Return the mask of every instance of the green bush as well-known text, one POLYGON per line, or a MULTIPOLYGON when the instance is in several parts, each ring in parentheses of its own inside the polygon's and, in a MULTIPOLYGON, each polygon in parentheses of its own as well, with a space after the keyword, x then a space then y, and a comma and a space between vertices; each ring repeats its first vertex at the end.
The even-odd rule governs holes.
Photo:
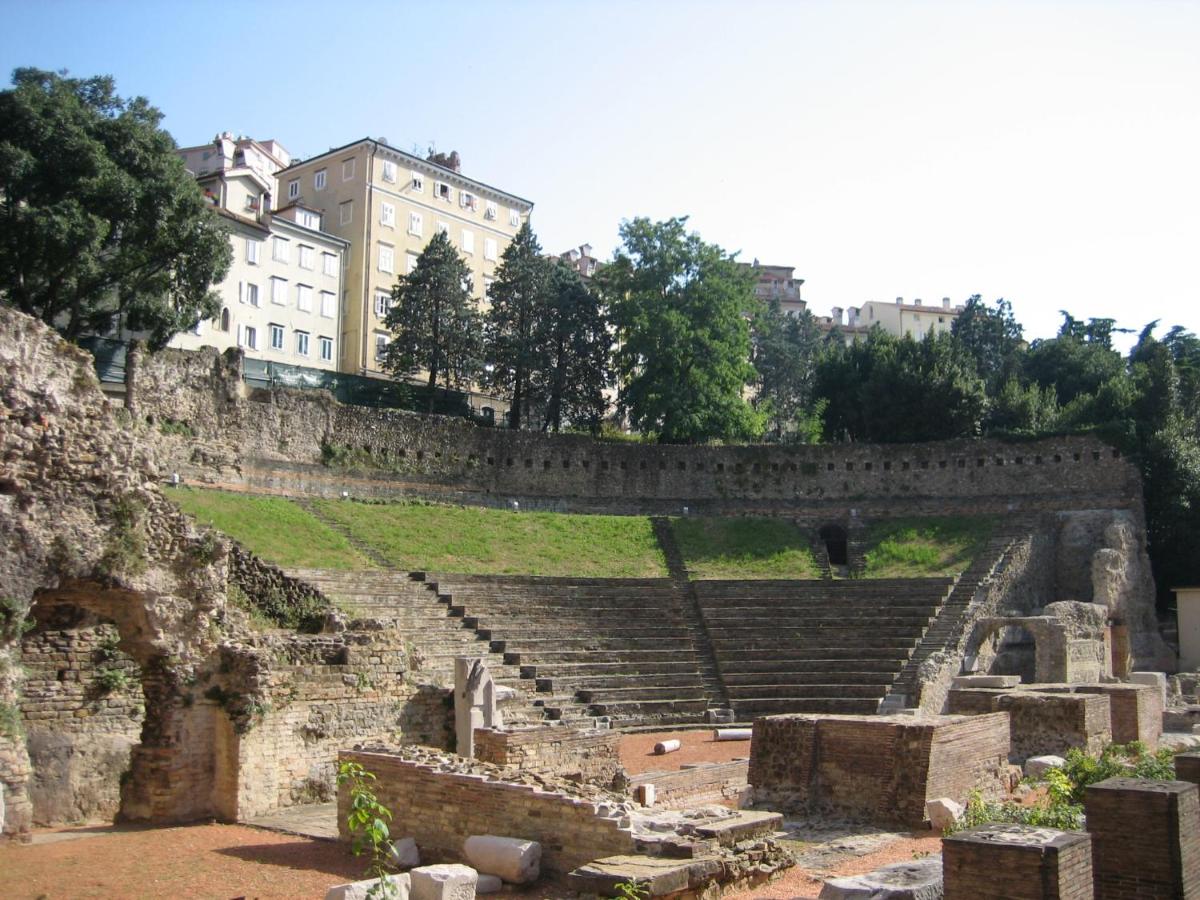
POLYGON ((1075 748, 1070 749, 1065 756, 1066 764, 1061 771, 1067 783, 1069 803, 1082 804, 1087 786, 1114 777, 1129 777, 1172 781, 1175 777, 1174 753, 1167 748, 1152 754, 1142 742, 1135 741, 1124 745, 1111 744, 1104 748, 1099 757, 1093 757, 1075 748))

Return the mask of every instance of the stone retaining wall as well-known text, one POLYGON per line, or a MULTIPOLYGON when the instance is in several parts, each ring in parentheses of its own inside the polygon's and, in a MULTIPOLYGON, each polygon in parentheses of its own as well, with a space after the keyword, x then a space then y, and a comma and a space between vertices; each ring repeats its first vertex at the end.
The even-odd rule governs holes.
POLYGON ((731 762, 688 765, 675 771, 642 773, 629 778, 631 791, 636 793, 638 786, 653 784, 655 796, 654 806, 680 808, 710 804, 722 804, 740 808, 748 804, 752 795, 748 779, 749 763, 746 759, 731 762))
POLYGON ((755 803, 772 809, 801 814, 826 813, 879 824, 918 826, 924 821, 924 802, 946 796, 964 803, 970 791, 978 789, 988 796, 998 796, 1006 787, 1009 743, 1008 715, 1002 713, 983 716, 950 716, 916 717, 783 715, 761 718, 754 725, 749 772, 755 803))
POLYGON ((550 775, 576 778, 604 785, 610 784, 621 769, 619 751, 620 733, 615 731, 557 727, 505 731, 492 729, 476 729, 474 733, 475 757, 484 762, 550 775))

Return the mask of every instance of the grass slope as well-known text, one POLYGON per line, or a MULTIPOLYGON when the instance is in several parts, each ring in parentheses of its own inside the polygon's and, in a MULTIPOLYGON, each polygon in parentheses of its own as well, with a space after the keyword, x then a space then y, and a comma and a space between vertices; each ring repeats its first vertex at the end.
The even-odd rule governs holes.
POLYGON ((234 538, 260 557, 282 567, 350 569, 370 568, 372 563, 350 545, 349 540, 288 499, 242 495, 212 490, 177 488, 167 493, 184 511, 203 524, 210 525, 234 538))
POLYGON ((966 569, 985 544, 995 525, 994 519, 983 517, 945 517, 941 518, 898 519, 876 522, 868 527, 866 561, 863 577, 936 577, 956 574, 966 569))
POLYGON ((691 577, 706 579, 803 579, 820 577, 812 555, 807 535, 793 523, 785 520, 766 518, 672 518, 671 527, 691 577))
POLYGON ((470 574, 481 573, 592 577, 662 577, 668 571, 648 518, 510 511, 482 508, 400 503, 366 504, 349 501, 316 501, 322 515, 338 523, 357 540, 373 548, 397 568, 470 574))

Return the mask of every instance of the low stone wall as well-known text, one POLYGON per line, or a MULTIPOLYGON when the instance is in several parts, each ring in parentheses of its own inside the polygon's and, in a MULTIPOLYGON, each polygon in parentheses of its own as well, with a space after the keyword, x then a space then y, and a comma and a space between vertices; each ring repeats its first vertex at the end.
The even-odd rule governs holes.
POLYGON ((554 776, 568 777, 608 786, 621 769, 619 751, 620 733, 616 731, 555 727, 516 730, 476 729, 474 733, 475 757, 479 760, 497 765, 554 776))
POLYGON ((1013 824, 988 824, 943 838, 943 900, 1093 900, 1093 856, 1088 834, 1013 824))
POLYGON ((749 776, 756 804, 799 814, 826 813, 879 824, 917 826, 923 822, 925 801, 946 796, 964 803, 970 791, 977 789, 989 796, 998 796, 1007 785, 1009 717, 1002 713, 983 716, 951 716, 913 717, 784 715, 761 718, 754 723, 749 776))
POLYGON ((948 711, 953 714, 979 715, 1003 712, 1008 714, 1011 730, 1011 762, 1021 763, 1031 756, 1063 753, 1072 746, 1096 755, 1112 740, 1110 705, 1107 697, 1093 694, 1047 693, 1029 690, 1010 691, 972 688, 964 689, 959 688, 949 691, 948 711))
MULTIPOLYGON (((607 803, 602 793, 594 799, 506 779, 502 770, 461 759, 459 771, 447 770, 435 761, 423 762, 421 756, 406 758, 400 752, 342 751, 338 760, 357 762, 377 777, 371 786, 382 803, 397 812, 393 835, 414 837, 424 859, 459 861, 465 839, 474 834, 491 834, 536 841, 542 844, 541 870, 561 875, 600 857, 635 853, 635 843, 625 810, 612 797, 607 803)), ((342 785, 338 793, 340 837, 350 839, 344 826, 350 798, 348 786, 342 785)))
POLYGON ((750 803, 752 792, 749 783, 749 762, 744 759, 730 762, 688 765, 675 771, 642 773, 629 778, 630 788, 634 795, 640 786, 650 784, 654 786, 655 807, 678 808, 710 804, 720 804, 740 808, 750 803))

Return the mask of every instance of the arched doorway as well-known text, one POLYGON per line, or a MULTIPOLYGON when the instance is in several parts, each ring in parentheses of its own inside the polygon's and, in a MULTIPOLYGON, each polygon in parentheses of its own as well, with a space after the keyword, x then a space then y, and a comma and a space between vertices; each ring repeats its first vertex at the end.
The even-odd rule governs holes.
POLYGON ((846 529, 836 524, 828 524, 821 527, 818 533, 820 538, 826 549, 830 565, 844 566, 848 564, 848 538, 846 529))

